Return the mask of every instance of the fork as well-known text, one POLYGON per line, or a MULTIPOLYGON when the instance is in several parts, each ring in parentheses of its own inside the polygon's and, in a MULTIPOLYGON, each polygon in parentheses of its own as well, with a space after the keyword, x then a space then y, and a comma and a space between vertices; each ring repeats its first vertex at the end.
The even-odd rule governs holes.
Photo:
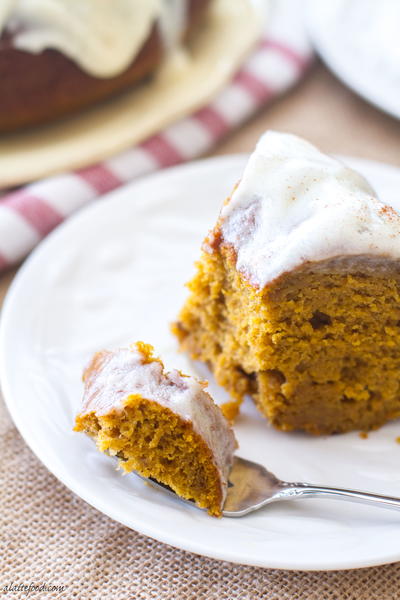
MULTIPOLYGON (((235 456, 230 474, 227 495, 223 509, 223 517, 240 517, 257 510, 268 504, 279 501, 307 498, 324 498, 336 500, 342 500, 373 505, 378 507, 396 509, 400 510, 400 498, 381 495, 355 490, 321 486, 306 483, 282 481, 260 464, 235 456)), ((178 497, 170 488, 152 479, 140 477, 166 492, 178 497)), ((179 498, 184 502, 194 505, 195 502, 179 498)))

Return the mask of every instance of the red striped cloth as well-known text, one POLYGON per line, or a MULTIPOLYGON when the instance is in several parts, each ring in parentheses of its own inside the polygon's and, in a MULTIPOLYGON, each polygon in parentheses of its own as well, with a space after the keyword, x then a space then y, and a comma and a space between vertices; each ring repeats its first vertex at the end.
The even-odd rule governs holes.
POLYGON ((204 154, 232 129, 237 127, 266 103, 289 88, 303 75, 311 61, 312 51, 303 26, 296 11, 287 10, 285 15, 272 16, 268 25, 268 32, 250 57, 223 91, 209 104, 188 117, 177 122, 138 145, 103 162, 72 172, 54 176, 7 193, 0 198, 0 271, 22 260, 43 237, 74 212, 103 194, 152 171, 178 164, 204 154))

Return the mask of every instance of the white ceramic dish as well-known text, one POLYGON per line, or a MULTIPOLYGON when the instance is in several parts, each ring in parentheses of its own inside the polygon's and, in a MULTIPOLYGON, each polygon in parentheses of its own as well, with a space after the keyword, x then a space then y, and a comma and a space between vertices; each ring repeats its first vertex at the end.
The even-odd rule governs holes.
MULTIPOLYGON (((150 487, 134 475, 124 476, 117 472, 113 460, 99 453, 88 438, 72 431, 74 416, 80 405, 82 368, 93 351, 142 339, 153 344, 168 365, 205 377, 205 369, 177 352, 177 345, 168 328, 185 298, 184 282, 191 276, 202 238, 215 219, 222 201, 240 175, 246 159, 242 156, 229 156, 177 167, 117 190, 70 219, 43 242, 19 272, 5 302, 0 334, 0 372, 4 395, 16 425, 36 455, 68 487, 99 510, 127 526, 166 543, 207 556, 252 565, 290 569, 340 569, 375 565, 400 559, 400 514, 356 505, 314 500, 279 504, 238 520, 213 518, 150 487)), ((270 428, 248 400, 236 426, 242 457, 262 462, 282 478, 358 488, 400 496, 400 445, 394 441, 400 433, 400 422, 393 422, 362 440, 357 433, 321 438, 278 432, 270 428)), ((399 201, 400 169, 362 160, 348 159, 349 163, 363 171, 387 201, 399 201)), ((219 402, 226 396, 217 385, 211 384, 211 391, 219 402)))
MULTIPOLYGON (((365 32, 364 23, 368 15, 359 2, 360 13, 358 20, 358 26, 361 30, 355 36, 349 25, 339 19, 344 19, 350 8, 348 0, 331 0, 325 3, 318 0, 308 0, 306 4, 306 21, 308 30, 315 48, 329 68, 349 87, 372 104, 395 117, 400 119, 400 83, 399 66, 397 72, 393 63, 395 53, 388 48, 386 58, 383 47, 378 55, 376 45, 380 40, 371 39, 371 43, 363 48, 358 41, 365 32)), ((355 20, 357 16, 353 10, 352 14, 355 20)), ((361 43, 366 43, 367 36, 361 43)))

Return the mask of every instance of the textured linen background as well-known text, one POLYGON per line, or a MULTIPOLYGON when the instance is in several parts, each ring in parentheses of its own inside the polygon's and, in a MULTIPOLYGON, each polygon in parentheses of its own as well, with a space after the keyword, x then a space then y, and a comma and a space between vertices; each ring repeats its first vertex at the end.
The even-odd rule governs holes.
POLYGON ((374 568, 337 572, 294 572, 248 567, 213 560, 178 550, 143 536, 113 521, 91 507, 63 486, 32 454, 13 425, 1 398, 0 401, 1 478, 0 483, 0 598, 40 600, 46 599, 113 600, 387 600, 400 599, 400 563, 374 568), (4 586, 26 584, 65 586, 64 592, 4 592, 4 586))

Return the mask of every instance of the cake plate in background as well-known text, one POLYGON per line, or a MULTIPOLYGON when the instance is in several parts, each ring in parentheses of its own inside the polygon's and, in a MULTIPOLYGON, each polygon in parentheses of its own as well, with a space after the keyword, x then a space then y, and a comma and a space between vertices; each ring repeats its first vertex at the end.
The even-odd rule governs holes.
POLYGON ((137 144, 174 122, 208 103, 224 86, 238 69, 263 32, 268 12, 269 0, 214 0, 208 19, 186 51, 167 60, 156 75, 146 83, 140 85, 99 105, 52 124, 0 137, 0 187, 19 185, 63 171, 68 171, 96 163, 137 144))
POLYGON ((306 0, 306 21, 308 30, 315 48, 329 68, 349 87, 373 105, 399 119, 400 119, 400 45, 398 41, 398 35, 400 19, 400 3, 392 0, 331 0, 325 3, 318 0, 306 0))

